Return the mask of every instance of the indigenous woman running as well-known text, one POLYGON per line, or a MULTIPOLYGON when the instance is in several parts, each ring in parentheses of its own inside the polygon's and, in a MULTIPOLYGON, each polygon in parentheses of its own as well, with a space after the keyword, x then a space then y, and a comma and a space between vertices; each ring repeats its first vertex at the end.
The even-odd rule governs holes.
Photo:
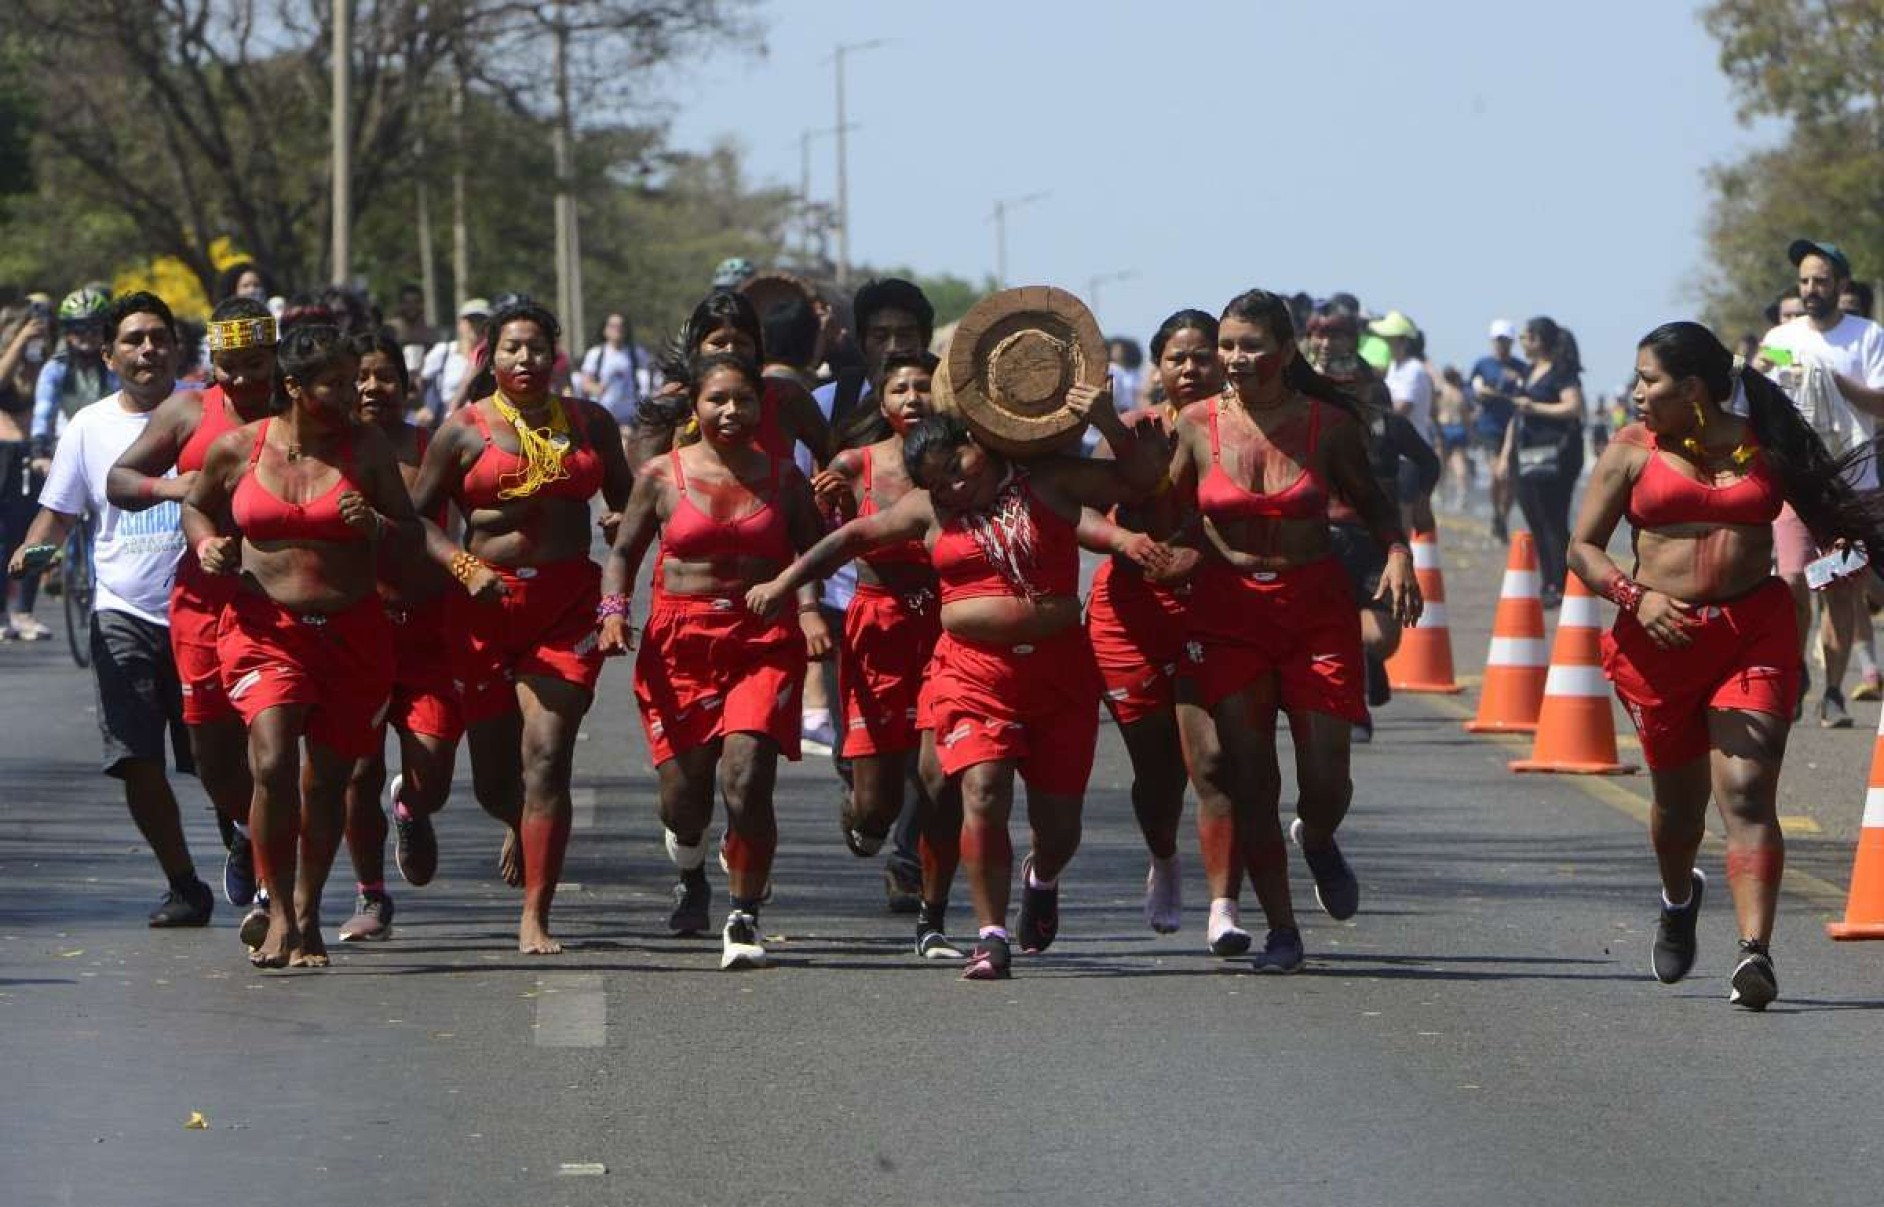
POLYGON ((471 600, 454 609, 457 670, 476 795, 481 806, 507 828, 499 870, 508 883, 525 888, 517 945, 524 954, 558 954, 563 948, 548 932, 550 909, 566 851, 571 821, 570 782, 574 744, 602 665, 594 640, 601 570, 588 554, 593 538, 589 503, 599 491, 607 504, 601 527, 609 538, 633 483, 613 418, 596 403, 553 395, 550 386, 560 328, 555 316, 534 301, 516 300, 493 313, 486 355, 496 391, 454 413, 426 450, 412 500, 421 517, 434 517, 447 499, 455 500, 465 522, 463 548, 429 518, 424 521, 431 557, 463 585, 471 600))
POLYGON ((758 918, 778 839, 772 797, 778 756, 799 759, 801 687, 808 656, 828 655, 831 637, 818 607, 815 583, 801 590, 797 626, 746 610, 744 596, 821 537, 824 527, 809 485, 791 461, 758 447, 763 380, 756 362, 741 355, 720 353, 699 358, 688 371, 700 441, 649 461, 639 473, 604 579, 600 632, 602 653, 625 653, 631 646, 629 591, 658 528, 660 550, 653 580, 654 599, 635 669, 635 690, 659 780, 666 849, 681 873, 669 925, 679 933, 706 930, 710 895, 703 869, 716 789, 726 803, 728 822, 722 847, 732 906, 723 928, 722 969, 763 968, 767 959, 758 918))
MULTIPOLYGON (((1188 780, 1175 715, 1175 676, 1183 654, 1185 605, 1191 591, 1188 581, 1145 570, 1130 554, 1084 538, 1091 521, 1082 526, 1082 542, 1114 554, 1094 574, 1086 624, 1105 689, 1105 698, 1133 764, 1132 805, 1150 855, 1144 910, 1147 924, 1158 933, 1175 933, 1181 924, 1182 908, 1177 838, 1188 780)), ((1155 426, 1166 458, 1172 448, 1176 416, 1187 406, 1220 393, 1224 381, 1217 351, 1217 319, 1197 309, 1171 314, 1151 339, 1150 349, 1165 401, 1155 409, 1128 413, 1122 420, 1145 438, 1146 425, 1155 426)), ((1167 491, 1137 507, 1121 505, 1112 516, 1116 524, 1159 538, 1171 538, 1184 521, 1167 491)), ((1185 549, 1179 554, 1184 570, 1195 569, 1197 552, 1185 549)))
POLYGON ((1596 465, 1573 532, 1569 566, 1586 584, 1622 609, 1603 643, 1605 669, 1638 729, 1653 779, 1652 837, 1663 883, 1662 909, 1651 965, 1657 980, 1673 984, 1692 970, 1705 877, 1695 866, 1710 794, 1718 804, 1727 832, 1726 869, 1740 934, 1739 957, 1730 979, 1730 1002, 1761 1011, 1778 995, 1769 945, 1784 859, 1775 793, 1802 671, 1795 614, 1786 584, 1772 575, 1772 521, 1789 502, 1823 547, 1848 540, 1884 550, 1884 495, 1857 494, 1780 388, 1751 369, 1735 372, 1731 352, 1700 324, 1675 321, 1652 330, 1638 346, 1633 400, 1641 421, 1616 433, 1596 465), (1605 551, 1618 522, 1626 516, 1633 529, 1633 571, 1626 575, 1605 551))
POLYGON ((352 763, 372 751, 391 684, 392 636, 374 584, 379 542, 394 541, 417 553, 419 531, 389 445, 379 430, 359 427, 353 417, 357 360, 337 328, 311 324, 290 331, 279 347, 279 390, 288 404, 279 415, 230 432, 214 441, 183 508, 183 529, 205 572, 242 575, 220 623, 218 647, 226 695, 247 724, 254 797, 250 815, 257 873, 269 897, 267 934, 249 955, 256 967, 325 966, 328 959, 319 928, 320 896, 342 835, 343 795, 352 763), (216 517, 228 515, 241 536, 223 536, 216 517), (309 774, 301 776, 300 743, 307 738, 309 774))
POLYGON ((1250 942, 1238 924, 1235 895, 1246 867, 1269 924, 1268 940, 1254 962, 1259 971, 1294 972, 1304 953, 1290 898, 1288 862, 1279 819, 1280 787, 1274 732, 1278 709, 1288 711, 1298 750, 1298 818, 1291 830, 1314 874, 1318 899, 1332 917, 1347 918, 1358 908, 1358 886, 1333 837, 1350 804, 1350 726, 1364 718, 1360 627, 1345 573, 1329 547, 1328 504, 1332 494, 1349 500, 1388 555, 1379 590, 1401 622, 1415 622, 1421 605, 1396 506, 1372 476, 1364 432, 1346 395, 1302 360, 1285 299, 1254 289, 1231 300, 1219 322, 1218 346, 1228 382, 1224 393, 1182 412, 1171 473, 1178 499, 1201 512, 1206 557, 1192 582, 1185 667, 1178 683, 1178 722, 1199 807, 1205 870, 1213 897, 1208 938, 1213 954, 1238 955, 1250 942))
MULTIPOLYGON (((936 769, 933 732, 919 725, 918 707, 924 672, 941 633, 939 585, 927 548, 918 539, 865 552, 858 559, 856 594, 845 614, 839 668, 841 755, 852 762, 852 788, 839 819, 848 847, 862 858, 879 852, 903 807, 907 772, 917 754, 925 771, 936 769)), ((813 482, 818 495, 838 513, 866 517, 884 512, 915 489, 903 460, 904 436, 932 413, 931 390, 937 358, 925 352, 893 352, 886 356, 871 389, 891 434, 875 443, 841 452, 813 482)), ((961 814, 958 794, 946 792, 942 808, 930 798, 922 777, 916 779, 922 870, 915 953, 930 959, 962 959, 963 953, 946 938, 946 900, 960 859, 961 814)))
MULTIPOLYGON (((382 546, 379 568, 379 590, 395 635, 392 700, 384 720, 399 734, 401 769, 386 795, 397 835, 396 862, 403 877, 416 888, 429 883, 436 871, 437 846, 430 816, 444 806, 464 725, 460 695, 453 676, 454 582, 438 564, 411 551, 382 546)), ((379 799, 388 779, 383 740, 355 765, 346 790, 346 836, 357 879, 356 911, 338 932, 342 942, 391 938, 395 906, 385 887, 384 850, 389 827, 379 799)), ((388 335, 360 340, 357 419, 385 433, 408 489, 416 481, 431 432, 406 422, 410 383, 402 350, 388 335)), ((442 529, 447 521, 442 504, 430 518, 442 529)))
POLYGON ((1058 878, 1079 845, 1083 796, 1094 758, 1101 682, 1079 614, 1077 527, 1082 508, 1104 509, 1148 494, 1161 477, 1155 443, 1140 444, 1121 424, 1107 388, 1080 384, 1068 391, 1067 409, 1092 419, 1120 459, 1114 463, 1055 456, 1018 464, 974 442, 960 419, 944 414, 921 421, 904 440, 904 461, 914 489, 886 511, 849 522, 747 598, 754 612, 768 615, 787 594, 866 551, 921 540, 940 580, 942 636, 929 667, 921 704, 935 732, 941 769, 961 794, 965 816, 959 844, 981 930, 965 979, 1003 979, 1010 975, 1010 936, 1006 921, 1013 866, 1008 824, 1016 772, 1027 784, 1033 850, 1022 863, 1023 895, 1015 936, 1023 953, 1045 951, 1057 933, 1058 878))
MULTIPOLYGON (((182 501, 189 493, 215 439, 269 414, 274 404, 276 325, 263 303, 238 296, 222 302, 213 311, 206 335, 215 382, 207 391, 177 393, 157 409, 137 441, 125 453, 107 476, 107 499, 126 511, 140 511, 166 500, 182 501)), ((227 829, 224 892, 231 905, 250 906, 257 891, 247 819, 253 792, 244 725, 224 692, 216 644, 220 616, 241 585, 235 576, 207 574, 188 548, 179 560, 170 602, 170 639, 182 688, 184 716, 200 781, 227 829)), ((258 941, 265 918, 257 915, 249 934, 258 941)))

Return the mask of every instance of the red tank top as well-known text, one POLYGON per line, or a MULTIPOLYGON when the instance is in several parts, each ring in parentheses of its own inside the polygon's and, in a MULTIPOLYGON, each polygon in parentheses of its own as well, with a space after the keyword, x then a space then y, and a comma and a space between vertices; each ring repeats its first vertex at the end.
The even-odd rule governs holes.
POLYGON ((341 494, 357 488, 350 475, 354 459, 352 435, 346 438, 336 481, 325 493, 305 504, 287 503, 261 485, 255 469, 273 419, 266 419, 261 422, 250 456, 247 471, 240 479, 231 500, 231 512, 244 537, 251 542, 304 541, 347 542, 365 540, 365 534, 341 519, 338 503, 341 494))
POLYGON ((1763 525, 1772 523, 1779 514, 1784 498, 1782 486, 1763 452, 1755 446, 1755 455, 1742 479, 1717 487, 1687 477, 1665 461, 1659 450, 1659 440, 1650 432, 1648 462, 1631 488, 1626 513, 1633 528, 1652 529, 1687 523, 1763 525))
POLYGON ((1230 521, 1256 518, 1321 520, 1327 516, 1329 493, 1314 470, 1314 456, 1320 431, 1323 403, 1312 399, 1308 401, 1308 438, 1303 473, 1281 490, 1270 493, 1248 490, 1234 481, 1222 466, 1218 420, 1219 400, 1212 400, 1209 416, 1211 467, 1198 487, 1198 503, 1203 514, 1215 521, 1230 521))
MULTIPOLYGON (((467 509, 495 506, 505 501, 498 496, 507 479, 513 479, 523 471, 525 464, 520 454, 504 451, 494 443, 490 427, 481 406, 474 403, 468 408, 484 443, 478 459, 463 477, 455 495, 461 507, 467 509)), ((601 489, 604 473, 600 453, 581 436, 581 418, 569 404, 564 403, 571 429, 570 438, 572 446, 563 459, 566 477, 545 484, 531 497, 564 498, 587 501, 601 489)))
POLYGON ((1078 550, 1075 526, 1038 500, 1023 474, 1014 471, 986 512, 954 516, 943 524, 930 556, 940 581, 940 596, 943 604, 978 597, 1005 596, 1031 598, 1078 595, 1078 550))
MULTIPOLYGON (((873 567, 888 566, 920 566, 926 568, 930 565, 930 554, 923 541, 917 539, 880 547, 862 555, 860 559, 873 567)), ((873 449, 866 445, 861 451, 863 460, 862 476, 863 498, 858 510, 858 518, 876 514, 881 510, 876 503, 873 485, 873 449)))
POLYGON ((762 558, 782 564, 791 562, 795 554, 783 509, 778 504, 780 474, 778 458, 771 459, 767 493, 758 509, 736 519, 716 520, 691 501, 679 452, 676 448, 669 453, 679 502, 661 530, 662 557, 688 561, 708 561, 736 557, 762 558))
POLYGON ((213 385, 200 395, 201 413, 198 423, 176 458, 176 470, 178 474, 202 470, 210 445, 216 439, 242 425, 240 418, 232 420, 229 415, 230 406, 223 390, 219 385, 213 385))
POLYGON ((776 379, 766 378, 763 382, 761 393, 761 414, 755 441, 756 446, 775 458, 789 460, 793 458, 795 441, 786 435, 780 420, 784 392, 788 387, 776 379))

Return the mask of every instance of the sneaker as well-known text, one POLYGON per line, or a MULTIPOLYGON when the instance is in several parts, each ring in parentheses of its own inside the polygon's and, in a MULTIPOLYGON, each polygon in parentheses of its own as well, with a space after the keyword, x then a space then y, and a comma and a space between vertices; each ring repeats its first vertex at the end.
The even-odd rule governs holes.
MULTIPOLYGON (((725 845, 727 835, 722 833, 721 839, 718 849, 718 861, 723 873, 730 878, 731 872, 725 845)), ((771 903, 774 895, 774 885, 772 879, 768 876, 759 899, 762 905, 771 903)))
POLYGON ((834 725, 829 719, 819 724, 803 728, 801 732, 801 753, 809 755, 827 757, 833 754, 836 738, 834 725))
POLYGON ((436 874, 438 855, 437 840, 430 816, 413 813, 399 806, 399 791, 402 785, 402 776, 395 775, 389 787, 389 802, 395 835, 395 861, 402 878, 411 886, 420 887, 429 883, 436 874))
POLYGON ((1268 931, 1263 950, 1251 959, 1254 971, 1266 973, 1291 974, 1300 970, 1304 961, 1304 950, 1299 930, 1292 928, 1279 928, 1268 931))
POLYGON ((1348 920, 1357 912, 1360 896, 1358 881, 1337 845, 1332 844, 1325 850, 1316 853, 1303 847, 1304 822, 1299 817, 1291 823, 1290 839, 1303 853, 1315 882, 1315 893, 1318 903, 1329 916, 1336 920, 1348 920))
POLYGON ((1252 936, 1240 926, 1239 911, 1235 900, 1226 898, 1213 901, 1207 937, 1209 953, 1220 958, 1233 958, 1245 954, 1251 946, 1252 936))
POLYGON ((979 938, 961 978, 973 982, 1011 979, 1011 957, 1008 940, 997 936, 987 936, 979 938))
POLYGON ((1383 707, 1392 701, 1393 695, 1389 676, 1382 661, 1374 656, 1365 656, 1364 661, 1364 673, 1366 696, 1366 704, 1370 707, 1383 707))
POLYGON ((17 640, 32 642, 50 640, 54 631, 30 614, 16 613, 11 616, 9 626, 17 640))
POLYGON ((1172 934, 1180 929, 1182 913, 1181 888, 1181 872, 1178 858, 1175 854, 1167 859, 1152 858, 1147 872, 1144 911, 1147 924, 1155 933, 1172 934))
POLYGON ((1509 536, 1506 516, 1494 516, 1490 524, 1491 538, 1502 544, 1508 544, 1509 536))
POLYGON ((268 897, 265 891, 258 890, 255 899, 239 925, 239 937, 244 946, 252 950, 259 948, 266 939, 269 927, 268 897))
POLYGON ((767 954, 763 944, 763 935, 753 914, 735 910, 728 917, 723 930, 723 948, 720 966, 722 970, 737 970, 760 969, 767 967, 767 954))
POLYGON ((1850 694, 1850 700, 1877 700, 1884 697, 1884 678, 1875 670, 1864 672, 1859 684, 1853 688, 1850 694))
POLYGON ((696 869, 692 874, 683 874, 672 890, 674 905, 668 924, 670 930, 679 935, 699 935, 710 928, 711 888, 703 872, 696 869))
POLYGON ((1811 678, 1809 668, 1802 668, 1800 681, 1792 720, 1796 722, 1803 720, 1804 705, 1811 687, 1811 678))
POLYGON ((1021 867, 1021 901, 1015 936, 1022 953, 1031 955, 1043 952, 1051 946, 1057 936, 1058 920, 1058 888, 1037 888, 1032 885, 1033 856, 1030 854, 1023 859, 1021 867))
POLYGON ((1819 723, 1822 728, 1831 729, 1846 729, 1852 727, 1853 721, 1848 712, 1840 692, 1834 688, 1827 688, 1821 699, 1819 707, 1819 723))
POLYGON ((1373 720, 1370 712, 1364 721, 1351 723, 1351 744, 1371 744, 1374 732, 1373 720))
POLYGON ((147 917, 150 928, 202 927, 209 923, 213 912, 214 896, 209 886, 200 880, 193 878, 182 890, 173 888, 166 892, 159 904, 147 917))
POLYGON ((1730 1003, 1758 1012, 1764 1010, 1777 996, 1777 979, 1766 943, 1743 939, 1739 945, 1741 957, 1730 979, 1730 1003))
POLYGON ((256 899, 257 883, 254 869, 252 845, 248 836, 232 829, 223 872, 223 884, 225 899, 233 906, 246 907, 256 899))
POLYGON ((1652 947, 1652 970, 1656 979, 1662 984, 1673 984, 1681 980, 1691 971, 1697 956, 1696 929, 1706 881, 1704 874, 1698 868, 1692 871, 1691 892, 1688 902, 1678 907, 1662 906, 1655 940, 1652 947))
POLYGON ((388 893, 368 891, 358 894, 354 915, 340 927, 338 936, 341 942, 382 941, 393 936, 394 901, 388 893))
POLYGON ((1540 590, 1539 594, 1541 607, 1546 611, 1555 610, 1560 607, 1562 600, 1562 588, 1554 585, 1546 584, 1540 590))
POLYGON ((855 800, 849 791, 845 791, 840 802, 839 820, 845 843, 852 854, 860 858, 873 857, 880 852, 887 838, 887 834, 871 835, 856 825, 851 811, 855 800))
POLYGON ((904 914, 918 912, 922 904, 920 870, 892 859, 885 865, 883 877, 887 908, 894 913, 904 914))

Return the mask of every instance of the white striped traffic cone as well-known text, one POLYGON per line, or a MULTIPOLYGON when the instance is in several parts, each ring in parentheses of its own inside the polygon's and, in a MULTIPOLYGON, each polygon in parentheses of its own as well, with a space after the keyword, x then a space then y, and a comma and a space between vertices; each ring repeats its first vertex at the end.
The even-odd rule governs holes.
POLYGON ((1628 774, 1636 768, 1619 762, 1611 701, 1611 687, 1601 668, 1600 637, 1603 619, 1596 598, 1573 572, 1567 577, 1532 757, 1509 764, 1513 771, 1594 774, 1628 774))
POLYGON ((1535 732, 1543 700, 1549 663, 1534 542, 1528 531, 1513 535, 1498 602, 1477 715, 1464 725, 1469 732, 1535 732))
POLYGON ((1414 532, 1410 548, 1424 608, 1415 626, 1403 630, 1400 647, 1384 665, 1392 689, 1417 693, 1456 693, 1462 690, 1454 680, 1454 665, 1450 640, 1443 575, 1435 532, 1414 532))

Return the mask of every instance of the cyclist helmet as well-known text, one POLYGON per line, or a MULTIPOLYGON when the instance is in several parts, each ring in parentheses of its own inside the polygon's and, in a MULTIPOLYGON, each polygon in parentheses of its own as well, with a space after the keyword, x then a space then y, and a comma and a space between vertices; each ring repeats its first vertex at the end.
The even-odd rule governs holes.
POLYGON ((69 326, 87 326, 103 324, 110 302, 109 296, 101 290, 89 286, 75 291, 66 296, 58 308, 58 318, 61 324, 69 326))
POLYGON ((734 257, 722 261, 717 267, 712 278, 713 288, 736 289, 756 274, 756 269, 746 258, 734 257))

